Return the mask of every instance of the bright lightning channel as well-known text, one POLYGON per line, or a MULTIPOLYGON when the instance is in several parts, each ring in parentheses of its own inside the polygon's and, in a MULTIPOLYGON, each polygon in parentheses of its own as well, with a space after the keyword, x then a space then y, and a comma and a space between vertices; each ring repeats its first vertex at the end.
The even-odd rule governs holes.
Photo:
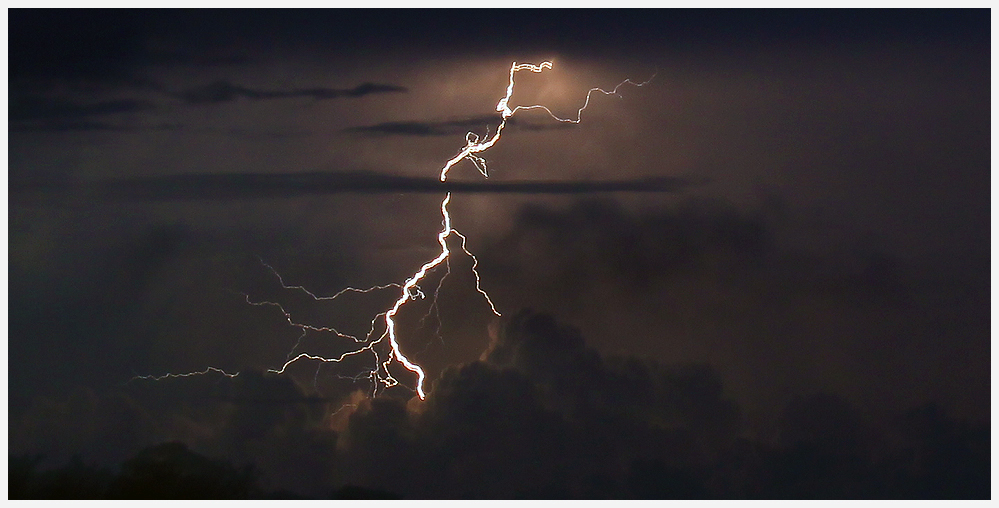
POLYGON ((488 177, 488 169, 485 160, 477 154, 490 148, 498 142, 509 118, 519 111, 524 110, 540 109, 545 111, 554 119, 560 122, 576 124, 580 123, 582 113, 589 105, 592 94, 598 92, 607 95, 619 96, 618 91, 624 84, 629 84, 639 87, 646 85, 654 78, 655 74, 646 81, 639 83, 634 82, 629 79, 624 80, 610 91, 599 88, 591 88, 587 93, 584 103, 577 111, 575 119, 571 118, 563 118, 556 115, 547 107, 542 105, 517 106, 511 110, 508 104, 513 94, 515 81, 515 73, 524 69, 538 74, 546 69, 552 69, 552 62, 546 61, 538 65, 512 63, 509 74, 509 82, 506 95, 498 103, 495 110, 501 113, 502 120, 493 136, 486 141, 479 143, 479 136, 471 131, 466 134, 466 146, 454 157, 445 164, 440 173, 440 182, 446 181, 448 171, 456 164, 467 157, 473 163, 483 176, 488 177))
MULTIPOLYGON (((243 293, 247 303, 257 306, 274 306, 280 310, 290 326, 298 328, 303 332, 280 368, 267 370, 272 373, 283 374, 289 366, 303 359, 318 361, 320 366, 326 363, 339 363, 349 357, 371 351, 375 361, 373 369, 354 376, 337 376, 356 381, 367 379, 373 383, 372 396, 376 395, 379 383, 387 388, 400 384, 388 371, 393 359, 417 376, 416 393, 422 401, 426 398, 425 386, 426 372, 400 350, 395 318, 402 307, 410 300, 420 299, 425 296, 419 285, 429 272, 448 260, 451 253, 446 241, 452 233, 460 238, 462 251, 473 260, 471 270, 475 277, 475 288, 484 298, 494 315, 501 316, 490 297, 482 288, 478 270, 478 260, 466 247, 467 238, 452 226, 448 207, 452 194, 448 192, 441 203, 442 229, 436 236, 442 252, 426 263, 402 284, 394 283, 362 289, 348 287, 331 296, 318 296, 300 285, 288 285, 273 267, 261 261, 278 279, 284 289, 300 290, 315 300, 333 300, 347 293, 364 293, 392 288, 401 289, 401 294, 390 309, 373 317, 368 333, 362 338, 343 333, 332 327, 311 325, 295 322, 290 313, 278 303, 266 301, 256 302, 243 293), (347 351, 336 357, 329 357, 302 352, 295 354, 302 340, 309 331, 332 333, 340 338, 349 339, 364 346, 347 351), (391 351, 383 362, 380 358, 376 345, 387 339, 391 351), (380 318, 384 320, 385 330, 377 339, 372 340, 380 318)), ((577 124, 581 122, 582 112, 587 108, 594 93, 619 96, 618 90, 627 83, 640 88, 650 82, 656 75, 639 84, 627 78, 610 91, 599 88, 590 88, 583 104, 576 112, 575 118, 563 118, 556 115, 545 105, 509 106, 515 88, 515 74, 520 71, 541 72, 552 69, 552 62, 546 61, 538 65, 512 63, 506 93, 497 104, 495 110, 501 114, 501 120, 492 136, 486 134, 484 142, 473 132, 466 133, 466 145, 451 159, 447 161, 440 171, 440 181, 445 183, 450 169, 463 160, 469 160, 484 177, 489 178, 486 160, 479 154, 492 147, 499 141, 508 119, 520 111, 540 109, 559 122, 577 124)), ((210 367, 203 371, 180 374, 167 374, 160 376, 137 376, 133 379, 159 380, 200 375, 216 372, 230 378, 239 376, 214 367, 210 367)), ((436 301, 438 287, 434 294, 434 306, 436 301)))

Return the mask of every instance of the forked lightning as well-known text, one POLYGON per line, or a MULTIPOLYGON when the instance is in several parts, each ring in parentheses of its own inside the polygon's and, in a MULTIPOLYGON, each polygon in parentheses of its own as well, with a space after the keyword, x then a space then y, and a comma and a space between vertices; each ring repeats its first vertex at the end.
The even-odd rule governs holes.
MULTIPOLYGON (((303 287, 287 285, 277 271, 262 261, 277 277, 283 288, 301 290, 315 300, 333 300, 347 293, 364 293, 392 288, 402 289, 392 308, 373 317, 369 332, 362 338, 343 333, 331 327, 297 323, 280 304, 273 302, 254 302, 245 294, 246 301, 253 305, 275 306, 281 311, 290 325, 303 331, 281 368, 267 370, 274 373, 284 373, 289 366, 301 360, 321 361, 320 366, 327 363, 338 363, 350 357, 367 352, 372 354, 374 361, 372 370, 345 378, 354 380, 367 379, 372 383, 372 396, 377 395, 379 385, 388 388, 400 384, 389 371, 394 361, 418 376, 415 391, 421 400, 426 398, 425 384, 426 372, 403 353, 398 338, 396 316, 406 303, 425 296, 419 285, 429 272, 448 260, 451 253, 446 241, 452 233, 460 238, 462 251, 471 258, 476 291, 483 296, 491 311, 497 316, 501 315, 488 295, 481 287, 477 259, 466 247, 466 237, 452 227, 448 206, 452 194, 448 192, 441 203, 442 229, 436 236, 442 250, 437 256, 424 264, 402 284, 392 283, 365 289, 347 288, 331 296, 317 296, 303 287), (303 352, 294 354, 303 337, 310 331, 330 332, 338 337, 354 341, 359 346, 334 357, 330 357, 303 352), (382 361, 377 346, 388 338, 389 350, 386 358, 382 361), (372 341, 380 319, 384 319, 385 331, 372 341)), ((642 87, 652 79, 639 83, 626 79, 609 91, 599 88, 590 88, 583 104, 576 112, 575 118, 561 118, 544 105, 517 106, 510 109, 509 103, 514 93, 516 72, 526 71, 537 73, 552 69, 552 62, 546 61, 538 65, 512 63, 506 93, 497 104, 495 110, 501 114, 501 119, 493 135, 480 142, 480 137, 471 131, 466 134, 466 145, 451 159, 447 161, 440 171, 440 181, 445 183, 450 169, 463 160, 469 159, 484 177, 489 177, 486 161, 479 154, 495 145, 500 139, 508 119, 520 111, 540 109, 559 122, 578 124, 581 120, 582 112, 589 106, 592 95, 597 92, 607 95, 618 95, 619 88, 626 84, 642 87)), ((162 376, 137 376, 136 379, 158 380, 206 374, 216 372, 228 377, 236 377, 238 373, 231 374, 213 366, 203 371, 180 374, 166 374, 162 376)))

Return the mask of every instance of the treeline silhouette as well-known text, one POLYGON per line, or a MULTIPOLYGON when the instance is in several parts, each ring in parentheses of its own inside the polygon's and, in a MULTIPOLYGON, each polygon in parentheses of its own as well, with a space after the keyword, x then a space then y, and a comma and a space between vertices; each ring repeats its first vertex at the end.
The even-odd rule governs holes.
MULTIPOLYGON (((9 457, 9 499, 265 499, 300 499, 298 494, 285 490, 269 491, 260 487, 258 471, 251 465, 237 467, 224 461, 211 459, 189 450, 182 442, 167 442, 144 449, 121 465, 119 472, 115 473, 108 469, 85 464, 76 456, 64 467, 42 471, 37 470, 41 457, 33 456, 9 457)), ((348 485, 329 493, 329 499, 398 499, 398 495, 390 492, 348 485)))
MULTIPOLYGON (((572 497, 650 499, 988 499, 990 495, 990 429, 949 418, 934 403, 910 410, 896 420, 894 428, 880 434, 862 426, 847 403, 834 395, 820 394, 792 402, 784 411, 780 444, 767 444, 743 438, 728 441, 715 458, 706 463, 666 457, 630 459, 620 488, 608 488, 613 479, 594 475, 584 492, 571 493, 554 484, 548 490, 517 493, 515 485, 507 491, 511 497, 548 498, 572 497)), ((167 442, 147 448, 122 463, 117 471, 85 464, 77 456, 63 467, 39 471, 40 456, 9 456, 9 499, 303 499, 300 494, 286 490, 266 490, 259 485, 260 472, 252 465, 237 467, 225 461, 207 458, 188 449, 182 442, 167 442)), ((329 491, 328 499, 399 499, 404 496, 392 491, 348 485, 329 491)), ((457 497, 476 498, 482 494, 466 490, 457 497)), ((439 498, 455 497, 457 491, 441 492, 439 498)))
MULTIPOLYGON (((850 409, 841 399, 830 395, 818 395, 792 403, 785 412, 782 445, 766 445, 742 438, 731 442, 713 463, 707 465, 679 464, 666 459, 633 459, 629 465, 624 492, 603 491, 600 478, 595 478, 587 497, 599 498, 620 496, 638 499, 981 499, 990 498, 989 430, 947 418, 935 404, 914 409, 901 416, 892 436, 874 436, 850 420, 850 409)), ((195 453, 179 442, 167 442, 147 448, 122 464, 117 472, 84 463, 77 457, 60 468, 39 471, 40 456, 9 456, 9 499, 298 499, 303 496, 286 490, 269 491, 260 487, 258 471, 252 466, 239 467, 195 453)), ((397 499, 402 496, 390 491, 348 485, 329 492, 328 499, 397 499)), ((548 493, 536 492, 530 497, 566 497, 557 489, 548 493)))

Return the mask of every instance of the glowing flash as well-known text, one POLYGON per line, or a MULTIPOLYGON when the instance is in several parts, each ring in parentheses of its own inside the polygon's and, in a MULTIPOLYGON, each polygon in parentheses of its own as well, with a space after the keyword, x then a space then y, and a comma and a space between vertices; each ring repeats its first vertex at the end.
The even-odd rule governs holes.
MULTIPOLYGON (((376 395, 379 383, 387 388, 400 384, 388 370, 394 360, 418 376, 415 391, 421 400, 427 398, 424 386, 426 372, 403 353, 398 341, 396 317, 401 308, 410 300, 423 299, 425 295, 419 285, 429 272, 448 260, 451 253, 446 240, 453 233, 460 238, 462 251, 473 260, 471 270, 475 277, 475 289, 484 297, 494 315, 501 316, 488 294, 482 289, 478 270, 478 260, 466 247, 467 238, 452 227, 448 206, 452 197, 449 191, 441 202, 442 230, 436 235, 442 251, 425 264, 402 284, 392 283, 365 289, 347 288, 331 296, 318 296, 299 285, 288 285, 273 267, 261 261, 278 279, 284 289, 300 290, 315 300, 333 300, 347 293, 364 293, 392 288, 401 289, 400 295, 390 309, 374 316, 367 334, 362 338, 343 333, 332 327, 311 325, 295 322, 290 314, 278 303, 266 301, 258 302, 251 301, 248 295, 243 295, 250 305, 276 307, 284 316, 290 326, 298 328, 303 332, 280 368, 267 370, 281 375, 290 366, 300 360, 313 360, 319 362, 319 367, 327 363, 338 363, 350 357, 369 351, 374 357, 373 369, 354 376, 337 376, 355 381, 366 379, 372 382, 372 396, 376 395), (308 331, 330 333, 338 337, 351 340, 364 346, 349 350, 336 357, 328 357, 303 352, 295 353, 308 331), (390 352, 385 360, 381 360, 376 346, 387 338, 390 352), (380 318, 384 318, 385 330, 377 339, 373 340, 380 318)), ((523 110, 541 109, 558 122, 578 124, 595 91, 607 95, 618 95, 618 89, 625 84, 641 87, 651 81, 652 77, 640 84, 626 79, 610 91, 599 88, 590 88, 583 104, 576 112, 575 118, 560 118, 544 105, 517 106, 511 109, 509 104, 514 92, 516 72, 527 70, 536 73, 552 69, 552 62, 546 61, 538 65, 512 63, 506 93, 497 104, 495 110, 501 114, 501 119, 493 135, 481 142, 479 136, 471 131, 466 134, 466 145, 451 159, 446 162, 440 172, 440 181, 445 182, 450 169, 461 161, 468 158, 484 177, 489 177, 486 160, 478 154, 492 147, 499 141, 508 119, 523 110)), ((198 375, 216 372, 228 377, 237 377, 213 366, 203 371, 184 374, 168 374, 161 376, 138 376, 135 378, 157 380, 198 375)), ((443 277, 434 294, 434 306, 443 277)))
POLYGON ((442 203, 441 207, 443 218, 443 229, 438 235, 438 241, 442 248, 441 253, 433 260, 425 264, 409 279, 404 283, 402 295, 385 315, 385 319, 390 342, 395 358, 409 370, 418 374, 417 392, 421 400, 426 398, 423 388, 423 384, 425 377, 425 373, 422 368, 412 362, 401 352, 396 337, 394 316, 406 301, 412 298, 410 290, 426 275, 427 271, 435 267, 445 260, 450 254, 447 246, 446 239, 452 231, 451 226, 450 216, 447 210, 447 205, 451 199, 448 192, 442 203))
POLYGON ((499 101, 495 109, 502 114, 502 120, 493 136, 486 141, 480 143, 478 135, 472 132, 466 133, 466 145, 459 153, 445 164, 440 173, 440 181, 444 182, 451 167, 466 158, 472 162, 484 177, 488 177, 488 169, 485 160, 477 154, 490 148, 498 142, 509 118, 521 110, 541 109, 548 113, 552 118, 560 122, 578 124, 581 120, 582 111, 588 107, 593 92, 599 92, 606 95, 618 95, 617 90, 625 84, 631 84, 638 87, 642 87, 651 81, 656 76, 654 75, 644 82, 636 83, 627 78, 610 91, 599 88, 591 88, 587 93, 584 103, 577 111, 575 119, 569 118, 562 118, 556 115, 547 107, 543 105, 517 106, 510 110, 509 102, 513 94, 515 73, 522 70, 528 70, 535 73, 539 73, 546 69, 552 69, 552 64, 549 60, 537 65, 512 63, 509 74, 509 82, 506 95, 499 101))

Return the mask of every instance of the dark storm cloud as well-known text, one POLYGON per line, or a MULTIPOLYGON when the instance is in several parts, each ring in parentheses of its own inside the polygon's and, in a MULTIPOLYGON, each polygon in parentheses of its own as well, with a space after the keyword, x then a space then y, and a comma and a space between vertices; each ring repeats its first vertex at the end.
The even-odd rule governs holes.
POLYGON ((344 453, 348 481, 372 488, 393 490, 415 498, 593 498, 602 499, 751 498, 980 497, 987 494, 987 452, 978 449, 985 428, 968 429, 937 411, 929 418, 942 434, 907 432, 906 417, 880 428, 839 396, 821 393, 793 399, 784 410, 777 442, 746 438, 738 404, 727 398, 717 371, 705 364, 663 365, 632 357, 604 357, 586 346, 580 331, 557 322, 552 316, 523 310, 505 321, 484 360, 445 370, 435 383, 423 411, 408 413, 402 401, 389 398, 365 403, 350 419, 344 453), (908 450, 939 447, 942 442, 953 442, 954 457, 936 456, 925 466, 908 456, 908 450), (939 475, 948 467, 960 468, 960 475, 939 475))
POLYGON ((395 85, 365 83, 349 89, 313 88, 282 91, 264 90, 257 90, 237 85, 225 80, 220 80, 210 84, 181 92, 175 95, 189 104, 213 104, 233 101, 239 98, 262 100, 307 97, 319 100, 324 100, 340 98, 359 98, 370 94, 385 93, 397 93, 408 92, 407 88, 395 85))
MULTIPOLYGON (((437 121, 409 121, 387 122, 366 126, 361 126, 345 129, 345 132, 349 132, 375 136, 415 136, 419 137, 438 136, 463 136, 471 129, 481 129, 494 128, 498 121, 496 115, 453 120, 437 121)), ((507 120, 507 128, 530 130, 554 130, 572 128, 573 124, 557 122, 534 123, 511 118, 507 120)))
POLYGON ((342 193, 396 193, 400 192, 429 193, 453 192, 460 193, 578 194, 616 192, 675 193, 706 182, 702 179, 689 179, 677 177, 660 177, 635 180, 598 181, 442 182, 436 179, 405 177, 360 171, 333 173, 248 174, 196 174, 98 181, 87 184, 12 182, 11 195, 16 202, 43 204, 71 203, 61 198, 69 198, 95 202, 106 201, 210 200, 285 197, 342 193))
MULTIPOLYGON (((583 333, 546 315, 524 310, 506 318, 482 360, 443 370, 426 401, 414 409, 403 391, 361 401, 341 433, 324 424, 338 405, 207 402, 198 394, 213 394, 225 399, 291 400, 310 397, 309 391, 287 378, 249 371, 233 379, 210 376, 130 384, 128 393, 102 398, 85 389, 62 400, 39 400, 11 424, 13 486, 27 497, 47 496, 58 487, 79 496, 110 497, 110 492, 72 481, 98 475, 81 463, 54 476, 35 473, 24 450, 53 450, 60 457, 83 450, 87 464, 107 454, 109 438, 117 443, 113 450, 141 450, 153 438, 180 443, 147 448, 125 463, 129 471, 151 453, 174 455, 160 464, 191 465, 213 458, 215 465, 197 476, 208 497, 263 497, 280 488, 310 497, 353 495, 426 499, 526 499, 571 498, 606 499, 744 498, 980 498, 988 496, 988 430, 952 419, 932 404, 901 412, 893 420, 875 423, 838 395, 819 393, 795 398, 783 409, 776 440, 745 435, 740 407, 728 397, 717 371, 705 364, 666 365, 634 357, 606 357, 587 346, 583 333), (247 479, 251 493, 225 491, 234 470, 224 464, 251 464, 257 474, 247 479)), ((146 496, 175 497, 182 493, 148 490, 146 496)))
POLYGON ((168 437, 162 422, 146 407, 131 397, 122 393, 99 395, 89 388, 77 387, 58 397, 38 397, 19 418, 10 422, 11 442, 10 455, 41 454, 48 466, 64 462, 74 455, 80 456, 89 462, 108 463, 119 462, 143 447, 154 444, 168 437))
POLYGON ((598 16, 588 9, 531 10, 503 9, 488 13, 475 9, 361 9, 337 10, 271 9, 264 14, 255 10, 177 9, 152 11, 133 9, 71 10, 10 9, 9 79, 12 83, 31 82, 48 86, 58 83, 94 83, 143 88, 152 84, 145 74, 149 65, 198 65, 213 66, 247 62, 247 56, 229 50, 247 41, 282 41, 292 47, 334 47, 346 52, 398 51, 402 48, 448 55, 460 53, 491 56, 537 52, 539 48, 570 55, 620 57, 624 46, 631 55, 643 50, 684 49, 694 46, 744 47, 804 45, 829 46, 848 40, 875 43, 894 41, 954 43, 970 40, 988 45, 989 18, 976 10, 867 10, 861 16, 852 11, 834 9, 780 10, 601 10, 598 16), (166 40, 183 41, 179 49, 163 50, 150 45, 151 38, 166 36, 166 40))
POLYGON ((678 467, 692 468, 708 450, 718 451, 733 439, 739 410, 723 396, 717 376, 709 366, 678 366, 669 368, 634 358, 606 359, 585 345, 580 331, 557 323, 551 316, 523 311, 506 320, 483 360, 446 369, 434 383, 423 411, 408 414, 402 402, 389 399, 367 402, 353 415, 344 436, 348 444, 344 454, 348 481, 367 487, 401 491, 418 498, 501 499, 598 498, 643 497, 630 486, 628 478, 646 465, 638 459, 652 457, 678 467))
POLYGON ((9 120, 16 121, 22 121, 46 119, 67 119, 146 111, 155 108, 153 104, 147 101, 131 100, 120 100, 91 103, 83 103, 37 96, 28 96, 24 97, 18 97, 11 101, 9 109, 9 120))
POLYGON ((84 102, 33 95, 20 95, 12 92, 9 111, 9 130, 14 131, 87 131, 91 130, 130 131, 140 129, 138 127, 94 119, 118 115, 148 112, 156 109, 156 105, 149 101, 128 99, 92 102, 84 102))
POLYGON ((11 125, 9 131, 14 132, 68 132, 91 131, 104 131, 124 133, 179 130, 183 127, 178 124, 163 123, 152 125, 140 125, 81 120, 64 120, 50 119, 36 122, 25 122, 11 125))
POLYGON ((248 62, 247 56, 221 48, 207 48, 202 44, 197 48, 159 49, 150 44, 151 37, 190 29, 189 35, 203 43, 208 29, 198 23, 199 15, 177 10, 105 9, 95 10, 71 9, 10 9, 10 38, 13 42, 9 57, 9 78, 12 89, 29 88, 49 89, 64 86, 84 89, 94 87, 160 91, 162 87, 148 76, 150 66, 181 66, 212 67, 244 64, 248 62))
POLYGON ((716 434, 718 439, 733 432, 738 419, 738 409, 734 402, 725 400, 720 379, 709 365, 680 365, 668 367, 631 357, 605 359, 595 350, 587 347, 580 330, 558 323, 552 315, 521 311, 506 322, 505 327, 483 356, 484 362, 499 368, 512 368, 531 379, 547 406, 559 408, 561 412, 575 418, 591 419, 597 416, 610 418, 625 415, 672 427, 683 427, 692 431, 716 434))
POLYGON ((10 126, 10 132, 61 132, 84 131, 110 131, 125 132, 133 129, 124 126, 104 122, 84 121, 68 121, 64 120, 50 121, 25 123, 10 126))
MULTIPOLYGON (((760 218, 741 213, 732 206, 690 199, 671 213, 632 215, 613 200, 592 198, 578 201, 565 212, 538 205, 524 206, 516 216, 516 225, 508 237, 502 239, 484 254, 487 258, 491 252, 521 252, 522 242, 531 241, 535 264, 553 263, 549 275, 570 285, 575 294, 594 277, 610 277, 620 281, 622 287, 646 290, 674 277, 709 267, 734 276, 750 269, 758 269, 772 252, 771 233, 760 218)), ((496 259, 497 269, 513 261, 496 259)))
POLYGON ((984 372, 988 361, 967 359, 988 347, 988 321, 970 316, 988 307, 988 288, 973 272, 988 269, 980 258, 947 256, 917 262, 892 253, 870 238, 830 238, 831 230, 808 225, 808 212, 767 208, 743 211, 721 202, 691 200, 658 212, 630 212, 608 200, 587 199, 568 208, 524 207, 509 234, 478 252, 484 278, 505 282, 490 287, 492 298, 547 308, 593 332, 590 338, 600 348, 641 350, 658 357, 703 359, 718 367, 749 410, 771 413, 794 394, 836 385, 839 394, 868 411, 897 410, 920 401, 945 400, 951 409, 974 418, 987 418, 988 383, 969 372, 984 372), (928 357, 951 375, 931 383, 923 382, 928 357), (596 315, 630 316, 610 323, 596 315), (652 316, 644 312, 649 305, 657 309, 652 316))
MULTIPOLYGON (((329 401, 316 401, 315 395, 304 391, 288 378, 247 371, 224 383, 211 376, 161 382, 137 381, 101 396, 88 389, 78 388, 66 398, 40 398, 10 426, 16 442, 11 449, 12 455, 27 456, 42 453, 42 466, 59 465, 75 455, 86 464, 118 464, 134 454, 133 462, 149 452, 142 449, 162 442, 175 441, 211 457, 224 457, 226 461, 241 465, 252 464, 255 471, 267 473, 262 477, 254 476, 266 485, 280 485, 310 496, 325 496, 330 489, 337 434, 324 428, 322 422, 331 409, 329 401)), ((200 479, 206 487, 225 483, 217 472, 200 479)), ((173 497, 183 495, 176 492, 146 493, 156 497, 173 497)), ((229 493, 209 496, 233 496, 229 493)))
POLYGON ((129 14, 121 11, 73 11, 13 9, 10 14, 10 37, 12 41, 9 65, 9 77, 13 88, 20 84, 30 84, 34 86, 48 86, 67 83, 103 83, 117 86, 142 87, 146 80, 138 74, 137 69, 146 57, 143 28, 146 17, 135 11, 129 14))

